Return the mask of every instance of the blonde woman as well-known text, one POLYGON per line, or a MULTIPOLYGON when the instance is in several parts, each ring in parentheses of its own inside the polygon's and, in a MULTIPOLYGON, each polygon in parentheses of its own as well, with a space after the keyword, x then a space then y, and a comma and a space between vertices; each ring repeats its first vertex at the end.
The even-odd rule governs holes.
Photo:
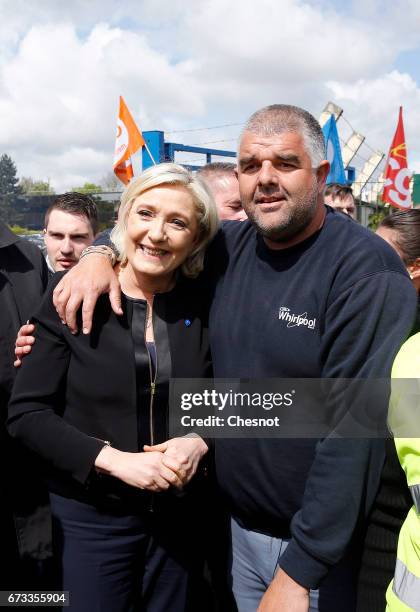
POLYGON ((52 291, 62 275, 57 275, 34 320, 37 340, 19 371, 9 412, 9 433, 43 458, 47 471, 55 529, 55 545, 60 560, 61 588, 70 592, 72 609, 76 612, 97 610, 115 612, 142 609, 153 612, 187 611, 198 557, 199 496, 173 494, 191 481, 208 446, 201 438, 174 439, 165 445, 166 453, 143 448, 162 443, 168 439, 168 385, 170 377, 205 377, 212 374, 208 347, 206 301, 196 288, 195 278, 202 269, 205 247, 218 229, 215 203, 202 181, 177 164, 163 164, 149 169, 130 184, 123 195, 120 215, 112 237, 120 252, 119 278, 124 295, 123 316, 113 314, 106 296, 95 311, 95 324, 91 335, 74 335, 62 324, 52 304, 52 291))

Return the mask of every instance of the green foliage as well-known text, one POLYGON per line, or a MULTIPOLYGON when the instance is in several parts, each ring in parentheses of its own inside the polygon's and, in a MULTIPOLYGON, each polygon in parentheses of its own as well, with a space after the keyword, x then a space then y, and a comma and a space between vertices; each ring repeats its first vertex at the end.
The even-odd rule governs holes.
POLYGON ((87 182, 82 186, 76 187, 72 187, 71 191, 74 191, 79 193, 88 194, 86 195, 96 194, 102 192, 102 190, 101 186, 88 182, 87 182))
POLYGON ((113 223, 112 220, 108 220, 110 221, 105 221, 99 222, 98 233, 100 233, 105 230, 113 227, 113 223))
POLYGON ((9 226, 11 230, 14 234, 21 235, 30 235, 39 233, 39 231, 37 230, 30 230, 24 227, 14 224, 16 225, 13 225, 9 226))
POLYGON ((35 181, 30 177, 22 177, 19 183, 22 193, 26 195, 38 195, 36 194, 45 195, 51 195, 55 194, 55 190, 51 186, 49 181, 35 181))
POLYGON ((370 229, 373 231, 377 231, 376 230, 381 221, 390 214, 390 209, 388 208, 381 208, 373 213, 373 214, 369 216, 368 227, 370 229))
POLYGON ((0 219, 7 222, 11 213, 11 205, 20 193, 20 188, 18 184, 17 171, 16 166, 10 156, 3 154, 0 158, 0 219))
POLYGON ((20 189, 18 185, 19 180, 17 177, 17 171, 16 166, 10 156, 3 154, 0 158, 0 195, 5 196, 17 195, 20 193, 20 189))
POLYGON ((114 203, 110 202, 103 201, 99 199, 96 199, 96 203, 98 208, 98 212, 99 224, 100 231, 113 226, 114 222, 115 213, 114 212, 114 203))

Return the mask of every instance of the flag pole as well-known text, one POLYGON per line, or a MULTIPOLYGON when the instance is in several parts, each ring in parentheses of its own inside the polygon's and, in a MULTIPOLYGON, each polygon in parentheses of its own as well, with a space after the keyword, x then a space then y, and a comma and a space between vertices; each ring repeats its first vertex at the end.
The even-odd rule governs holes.
POLYGON ((148 154, 154 165, 157 165, 155 159, 154 159, 152 154, 145 140, 144 141, 144 145, 148 154))

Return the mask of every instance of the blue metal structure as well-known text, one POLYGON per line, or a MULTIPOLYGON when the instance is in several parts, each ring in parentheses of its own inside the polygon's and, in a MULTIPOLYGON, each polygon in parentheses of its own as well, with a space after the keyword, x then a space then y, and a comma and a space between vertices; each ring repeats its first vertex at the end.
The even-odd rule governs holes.
MULTIPOLYGON (((206 156, 206 163, 212 162, 212 156, 236 158, 236 152, 224 150, 185 145, 177 143, 165 142, 164 131, 152 130, 143 132, 143 136, 156 163, 160 163, 166 161, 175 161, 175 152, 180 151, 202 154, 206 156)), ((145 169, 154 164, 146 148, 142 148, 142 168, 145 169)), ((356 172, 355 167, 349 166, 345 170, 347 184, 351 185, 354 181, 356 172)), ((197 170, 200 166, 182 164, 192 170, 197 170)))
MULTIPOLYGON (((153 131, 147 131, 143 132, 143 136, 156 163, 160 163, 166 161, 175 161, 175 152, 180 151, 202 154, 206 156, 206 163, 212 162, 212 156, 236 158, 236 152, 224 150, 178 144, 178 143, 165 142, 163 131, 153 131)), ((144 170, 154 164, 146 148, 143 146, 142 155, 142 166, 144 170)), ((192 170, 197 170, 200 166, 182 164, 192 170)))

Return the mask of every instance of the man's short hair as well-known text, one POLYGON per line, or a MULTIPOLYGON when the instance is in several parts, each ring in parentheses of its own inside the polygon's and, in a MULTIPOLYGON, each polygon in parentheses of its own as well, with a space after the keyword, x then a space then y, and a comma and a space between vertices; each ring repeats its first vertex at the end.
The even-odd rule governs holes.
POLYGON ((352 189, 349 185, 345 185, 337 183, 331 183, 326 186, 324 192, 324 196, 331 196, 332 199, 338 198, 339 200, 343 200, 349 196, 354 197, 353 194, 352 189))
POLYGON ((60 210, 66 213, 86 217, 90 223, 94 235, 97 234, 99 227, 97 205, 88 195, 76 192, 68 192, 57 197, 47 210, 45 216, 45 223, 44 227, 47 228, 50 215, 53 210, 60 210))
POLYGON ((197 171, 197 175, 198 175, 205 180, 210 178, 228 175, 236 176, 236 164, 228 162, 212 162, 200 167, 197 171))
POLYGON ((324 136, 320 125, 316 119, 308 112, 301 108, 290 105, 274 104, 263 108, 255 112, 246 123, 241 133, 240 142, 245 132, 250 132, 258 135, 265 136, 278 135, 286 132, 299 133, 302 137, 307 151, 311 159, 312 165, 316 168, 326 157, 324 136))

